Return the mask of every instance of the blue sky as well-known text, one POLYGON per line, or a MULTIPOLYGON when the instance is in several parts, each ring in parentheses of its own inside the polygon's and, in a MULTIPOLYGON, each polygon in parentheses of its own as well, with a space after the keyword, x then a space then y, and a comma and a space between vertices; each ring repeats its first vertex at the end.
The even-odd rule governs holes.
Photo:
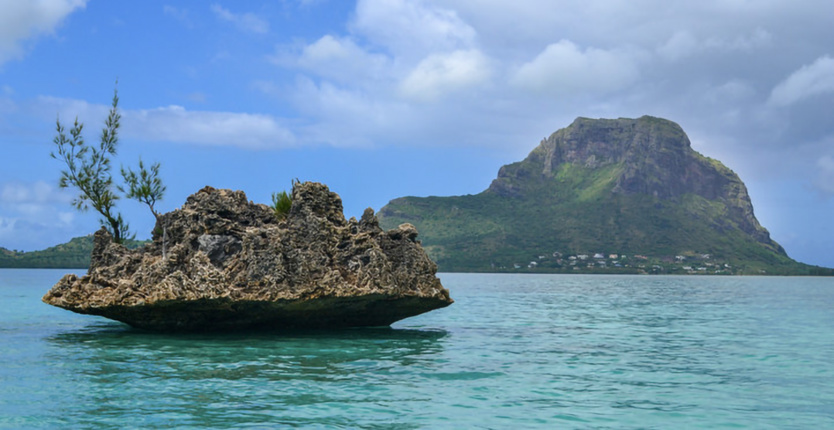
MULTIPOLYGON (((680 123, 699 152, 722 161, 746 182, 759 220, 794 259, 834 267, 834 37, 828 0, 773 1, 707 0, 700 2, 580 0, 412 0, 157 1, 119 2, 96 0, 0 0, 0 183, 0 247, 27 250, 41 249, 96 230, 97 214, 75 212, 69 204, 73 194, 56 188, 61 164, 50 158, 56 115, 68 123, 77 116, 86 126, 88 143, 97 140, 117 78, 124 126, 116 165, 134 166, 139 158, 160 164, 169 192, 157 208, 166 211, 180 207, 187 196, 206 185, 244 190, 252 201, 268 203, 272 192, 289 188, 292 178, 324 182, 342 196, 347 216, 359 216, 367 206, 377 210, 395 197, 473 194, 486 189, 501 165, 523 159, 542 139, 579 116, 609 118, 657 115, 680 123)), ((118 204, 140 238, 147 237, 154 221, 147 209, 129 200, 118 204)))

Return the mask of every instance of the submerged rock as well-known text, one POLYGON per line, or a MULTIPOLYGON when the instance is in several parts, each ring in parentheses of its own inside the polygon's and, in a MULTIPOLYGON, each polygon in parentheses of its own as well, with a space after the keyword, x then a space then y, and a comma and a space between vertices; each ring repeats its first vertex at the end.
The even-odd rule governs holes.
POLYGON ((372 209, 367 209, 360 220, 345 220, 340 197, 321 184, 308 182, 296 184, 293 189, 293 204, 286 218, 279 221, 269 206, 249 202, 243 192, 205 188, 188 198, 182 208, 158 217, 152 243, 132 251, 114 242, 104 228, 95 234, 90 268, 86 276, 66 275, 42 298, 45 303, 80 313, 104 316, 139 328, 162 331, 278 330, 292 328, 386 326, 398 320, 447 306, 453 301, 436 276, 437 268, 421 247, 415 227, 407 223, 386 232, 380 228, 372 209))

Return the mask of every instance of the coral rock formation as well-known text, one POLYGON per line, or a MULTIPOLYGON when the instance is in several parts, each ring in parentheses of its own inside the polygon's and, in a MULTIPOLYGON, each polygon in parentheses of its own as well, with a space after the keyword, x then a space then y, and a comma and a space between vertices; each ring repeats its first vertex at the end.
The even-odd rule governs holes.
POLYGON ((308 182, 296 184, 293 189, 293 204, 287 217, 279 221, 269 206, 248 202, 244 192, 206 188, 189 197, 182 208, 158 217, 152 244, 132 251, 114 242, 104 229, 96 233, 90 268, 86 276, 66 275, 42 298, 46 303, 79 313, 104 316, 140 328, 162 331, 222 331, 248 329, 271 330, 324 327, 385 326, 401 319, 446 306, 453 302, 435 274, 437 268, 422 249, 414 226, 406 223, 386 232, 381 229, 372 210, 367 209, 360 220, 345 220, 340 197, 321 184, 308 182))

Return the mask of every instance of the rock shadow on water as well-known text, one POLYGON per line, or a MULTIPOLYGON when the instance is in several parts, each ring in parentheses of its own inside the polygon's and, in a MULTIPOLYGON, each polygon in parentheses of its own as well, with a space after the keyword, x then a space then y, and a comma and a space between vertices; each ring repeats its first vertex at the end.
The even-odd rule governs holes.
POLYGON ((308 379, 337 380, 352 375, 411 365, 417 362, 429 362, 444 351, 443 339, 450 334, 443 330, 420 330, 385 327, 320 330, 289 330, 278 333, 258 331, 240 331, 232 333, 202 334, 185 333, 165 334, 146 331, 115 323, 99 323, 80 330, 59 333, 46 338, 54 348, 55 358, 79 367, 80 372, 97 378, 107 374, 106 383, 121 380, 127 384, 137 375, 154 379, 199 380, 231 380, 254 379, 269 380, 308 379))
POLYGON ((445 352, 446 331, 387 328, 366 328, 331 330, 299 330, 280 333, 251 332, 228 334, 162 334, 134 329, 116 323, 100 323, 81 330, 58 333, 46 339, 51 349, 46 358, 55 363, 58 374, 81 393, 62 411, 83 421, 95 416, 94 428, 106 419, 121 422, 125 416, 135 417, 134 425, 145 428, 240 428, 243 424, 274 428, 278 426, 320 426, 324 419, 340 428, 358 428, 366 417, 360 413, 367 408, 377 408, 388 400, 388 393, 411 368, 431 365, 445 352))

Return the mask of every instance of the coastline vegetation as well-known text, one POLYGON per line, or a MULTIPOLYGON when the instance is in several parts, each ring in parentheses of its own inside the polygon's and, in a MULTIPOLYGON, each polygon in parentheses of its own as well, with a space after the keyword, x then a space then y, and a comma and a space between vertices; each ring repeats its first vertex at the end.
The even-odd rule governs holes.
MULTIPOLYGON (((0 268, 52 268, 75 269, 87 269, 90 264, 90 259, 93 246, 93 238, 91 234, 87 236, 74 238, 67 243, 61 244, 42 250, 27 252, 8 250, 0 247, 0 268)), ((129 248, 137 248, 145 245, 149 242, 130 239, 126 239, 123 244, 129 248)))
MULTIPOLYGON (((599 170, 564 163, 550 179, 528 173, 529 182, 511 184, 518 196, 501 196, 489 190, 473 195, 446 197, 405 197, 394 200, 380 211, 380 224, 385 228, 393 228, 406 221, 418 227, 423 245, 442 272, 617 273, 759 275, 834 275, 834 269, 801 264, 759 243, 743 232, 725 216, 726 206, 693 194, 686 194, 670 201, 646 195, 627 195, 612 193, 620 166, 614 165, 599 170), (648 260, 612 263, 588 266, 594 260, 570 265, 567 255, 597 254, 646 255, 648 260), (695 256, 710 254, 709 266, 692 260, 680 261, 675 256, 695 256), (550 257, 555 253, 564 254, 563 261, 550 257), (540 262, 539 256, 549 256, 540 262)), ((518 163, 505 166, 509 169, 528 169, 528 165, 518 163)))

